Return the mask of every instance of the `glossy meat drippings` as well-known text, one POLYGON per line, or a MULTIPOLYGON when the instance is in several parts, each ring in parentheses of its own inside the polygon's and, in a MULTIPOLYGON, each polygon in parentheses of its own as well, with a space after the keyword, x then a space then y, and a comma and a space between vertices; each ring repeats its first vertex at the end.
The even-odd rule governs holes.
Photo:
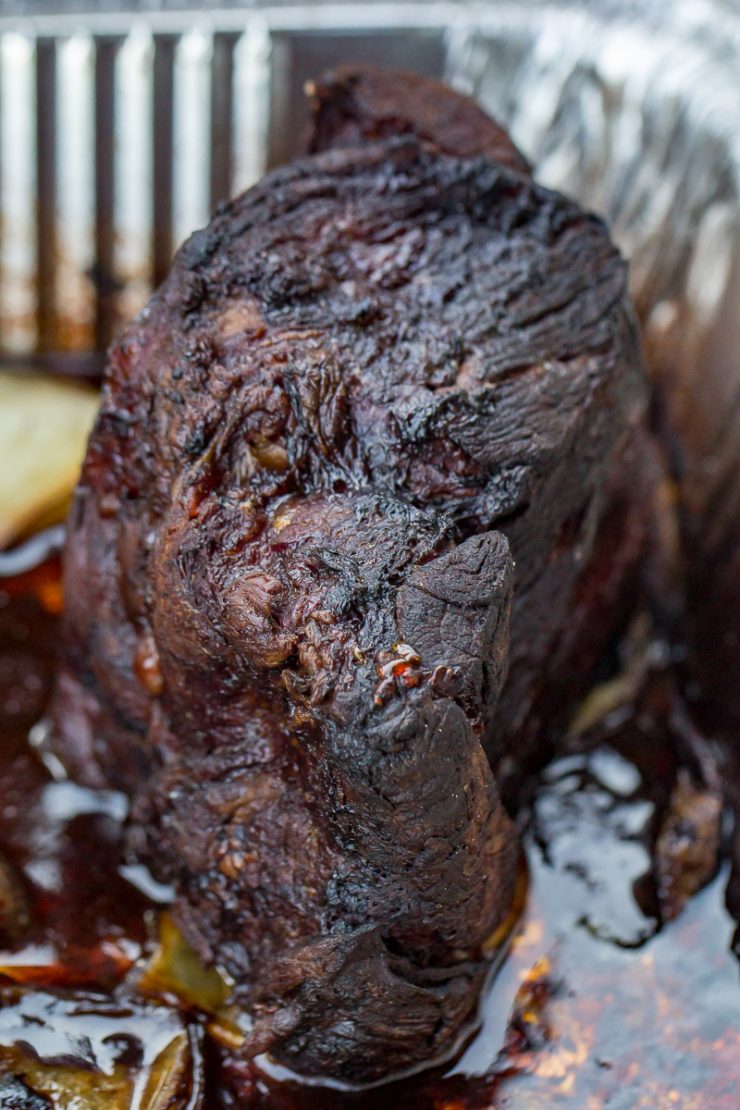
POLYGON ((421 78, 345 72, 316 86, 317 153, 276 172, 225 208, 180 251, 168 279, 111 351, 102 401, 70 522, 65 574, 66 659, 55 697, 56 747, 72 771, 90 784, 124 788, 132 797, 131 843, 161 879, 176 884, 178 921, 203 958, 224 968, 255 1021, 243 1053, 268 1051, 300 1072, 371 1081, 451 1052, 474 1015, 487 966, 482 947, 510 910, 517 846, 494 781, 544 753, 548 732, 569 710, 630 602, 651 514, 652 458, 643 430, 644 382, 622 263, 600 220, 532 182, 522 159, 493 123, 487 133, 478 108, 421 78))

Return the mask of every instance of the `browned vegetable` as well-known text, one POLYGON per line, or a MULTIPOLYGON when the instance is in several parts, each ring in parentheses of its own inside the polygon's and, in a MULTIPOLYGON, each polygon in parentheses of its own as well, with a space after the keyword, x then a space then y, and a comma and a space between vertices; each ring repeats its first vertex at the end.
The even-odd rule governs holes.
POLYGON ((42 1105, 64 1110, 192 1110, 201 1107, 202 1080, 198 1030, 188 1028, 173 1010, 122 997, 109 999, 94 994, 72 993, 57 995, 6 987, 0 989, 0 1105, 10 1108, 12 1091, 21 1086, 33 1107, 31 1091, 42 1105))
POLYGON ((681 767, 670 800, 669 809, 663 821, 656 849, 656 864, 658 873, 660 902, 664 917, 670 921, 679 914, 690 897, 703 887, 716 871, 719 849, 723 800, 718 784, 699 786, 693 783, 689 771, 681 767))

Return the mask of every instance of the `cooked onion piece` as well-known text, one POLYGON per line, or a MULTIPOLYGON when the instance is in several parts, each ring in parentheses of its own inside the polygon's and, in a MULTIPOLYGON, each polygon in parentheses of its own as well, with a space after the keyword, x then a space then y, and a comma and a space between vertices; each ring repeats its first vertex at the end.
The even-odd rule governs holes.
POLYGON ((64 519, 77 478, 98 403, 97 393, 87 388, 41 375, 0 373, 0 528, 0 549, 7 547, 31 532, 64 519))

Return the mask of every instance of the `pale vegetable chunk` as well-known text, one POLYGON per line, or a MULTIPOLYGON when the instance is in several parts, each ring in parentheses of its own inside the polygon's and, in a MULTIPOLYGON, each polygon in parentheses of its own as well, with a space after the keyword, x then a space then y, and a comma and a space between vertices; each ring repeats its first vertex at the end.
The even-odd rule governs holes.
POLYGON ((7 547, 36 529, 63 520, 77 479, 98 404, 97 393, 90 389, 41 375, 18 373, 0 373, 0 549, 7 547))

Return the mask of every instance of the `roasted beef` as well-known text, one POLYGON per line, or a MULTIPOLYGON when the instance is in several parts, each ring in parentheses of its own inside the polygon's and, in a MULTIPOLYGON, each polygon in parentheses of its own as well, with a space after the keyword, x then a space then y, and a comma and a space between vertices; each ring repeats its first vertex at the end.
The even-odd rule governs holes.
POLYGON ((366 1083, 452 1052, 473 1019, 488 965, 484 945, 509 913, 517 863, 516 832, 500 801, 497 781, 541 756, 634 599, 651 517, 655 465, 644 429, 645 384, 623 263, 601 220, 535 183, 509 138, 470 102, 421 77, 341 70, 311 87, 315 124, 309 155, 275 172, 217 213, 180 251, 167 280, 110 351, 101 406, 69 524, 65 572, 66 657, 54 704, 55 746, 72 773, 90 784, 124 789, 132 798, 131 847, 176 892, 175 917, 203 959, 226 970, 254 1023, 243 1052, 266 1052, 299 1071, 366 1083))

